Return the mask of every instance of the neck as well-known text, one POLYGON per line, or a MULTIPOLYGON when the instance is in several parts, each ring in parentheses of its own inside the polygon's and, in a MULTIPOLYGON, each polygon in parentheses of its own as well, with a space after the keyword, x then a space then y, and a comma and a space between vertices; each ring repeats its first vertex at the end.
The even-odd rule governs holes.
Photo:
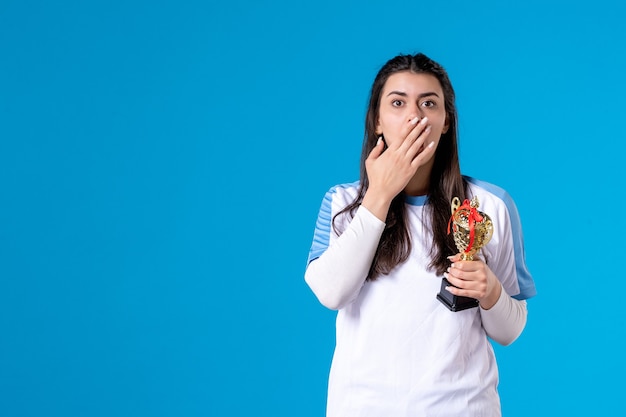
POLYGON ((418 178, 417 176, 411 179, 407 185, 404 190, 407 195, 412 196, 420 196, 428 194, 429 188, 429 177, 418 178))
POLYGON ((414 196, 420 196, 428 194, 430 183, 430 176, 432 169, 432 160, 425 166, 420 167, 413 177, 408 183, 404 190, 407 195, 414 196))

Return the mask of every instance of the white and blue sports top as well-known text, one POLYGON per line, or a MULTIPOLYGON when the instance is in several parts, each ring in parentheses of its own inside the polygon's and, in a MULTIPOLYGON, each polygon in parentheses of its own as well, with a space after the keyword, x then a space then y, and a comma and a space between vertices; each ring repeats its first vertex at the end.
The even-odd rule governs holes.
POLYGON ((479 210, 489 214, 494 224, 493 237, 480 253, 501 283, 504 291, 495 306, 488 310, 475 308, 453 313, 436 299, 443 278, 428 268, 430 250, 433 240, 429 219, 425 218, 426 196, 405 197, 412 248, 409 259, 386 275, 372 281, 365 280, 384 227, 383 223, 363 207, 358 209, 353 220, 347 215, 337 216, 338 235, 332 227, 333 216, 353 201, 358 191, 358 183, 338 185, 330 189, 324 197, 315 228, 305 279, 322 304, 338 310, 336 322, 336 345, 329 378, 327 417, 390 416, 500 416, 497 365, 489 337, 503 344, 511 343, 519 334, 525 323, 526 299, 536 295, 534 282, 526 267, 520 219, 513 200, 499 187, 467 177, 470 195, 479 197, 479 210), (521 323, 521 328, 512 335, 507 335, 507 323, 521 323), (511 311, 524 317, 510 320, 511 311))

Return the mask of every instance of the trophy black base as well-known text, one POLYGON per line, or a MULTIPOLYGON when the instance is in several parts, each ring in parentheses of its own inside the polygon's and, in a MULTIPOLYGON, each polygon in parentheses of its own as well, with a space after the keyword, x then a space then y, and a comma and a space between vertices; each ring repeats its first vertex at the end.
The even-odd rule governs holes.
POLYGON ((440 293, 437 294, 437 299, 445 305, 449 309, 454 312, 465 310, 471 308, 478 307, 479 301, 475 299, 467 297, 454 295, 445 289, 448 286, 452 286, 446 278, 443 278, 442 281, 440 293))

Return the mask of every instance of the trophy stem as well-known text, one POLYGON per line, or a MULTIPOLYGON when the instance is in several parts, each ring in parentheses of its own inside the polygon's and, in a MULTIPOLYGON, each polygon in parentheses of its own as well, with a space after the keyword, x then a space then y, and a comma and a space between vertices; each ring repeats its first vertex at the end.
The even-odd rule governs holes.
POLYGON ((468 261, 472 261, 473 259, 473 254, 471 253, 462 253, 461 256, 461 260, 468 261))

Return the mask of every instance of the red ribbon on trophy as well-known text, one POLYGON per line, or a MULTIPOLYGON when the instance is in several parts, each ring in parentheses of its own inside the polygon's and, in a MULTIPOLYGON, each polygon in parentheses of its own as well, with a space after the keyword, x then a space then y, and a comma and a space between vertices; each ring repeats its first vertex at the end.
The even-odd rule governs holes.
POLYGON ((471 206, 469 199, 465 199, 461 205, 456 209, 450 218, 448 225, 447 234, 450 234, 450 226, 456 214, 463 210, 468 211, 467 215, 470 238, 469 244, 467 248, 465 249, 465 253, 469 253, 474 243, 475 227, 475 222, 482 222, 484 218, 478 211, 476 208, 471 206))

